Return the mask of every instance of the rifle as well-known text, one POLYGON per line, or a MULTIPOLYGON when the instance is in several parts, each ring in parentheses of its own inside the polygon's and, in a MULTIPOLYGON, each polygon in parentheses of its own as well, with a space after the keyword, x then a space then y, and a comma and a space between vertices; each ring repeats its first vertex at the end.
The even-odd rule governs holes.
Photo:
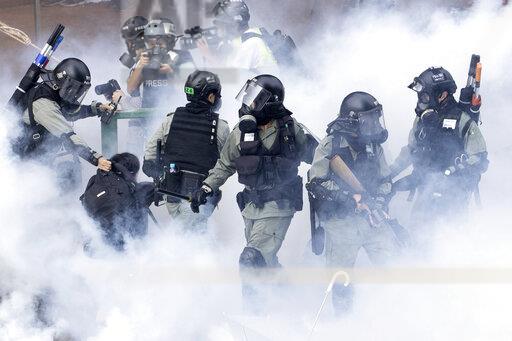
POLYGON ((480 108, 481 104, 480 89, 482 66, 479 55, 473 54, 471 58, 470 66, 468 72, 468 77, 466 87, 461 90, 459 99, 459 103, 462 109, 468 113, 475 122, 480 123, 480 108))
POLYGON ((40 76, 44 71, 52 55, 61 43, 63 39, 62 33, 65 28, 62 24, 58 24, 44 46, 34 60, 20 82, 15 91, 8 101, 8 107, 19 109, 20 103, 23 97, 31 88, 35 86, 40 76))
MULTIPOLYGON (((341 158, 340 156, 336 155, 330 161, 330 169, 357 194, 363 195, 367 193, 364 187, 346 164, 341 158)), ((375 227, 380 226, 381 223, 390 219, 387 213, 382 210, 373 199, 365 196, 364 201, 361 205, 361 210, 366 212, 367 219, 370 224, 375 227)))
MULTIPOLYGON (((395 219, 391 219, 387 213, 383 209, 379 207, 374 199, 366 197, 365 196, 363 206, 363 211, 366 211, 367 215, 366 216, 368 221, 371 226, 376 227, 380 226, 385 221, 390 227, 395 235, 400 246, 403 247, 410 245, 410 237, 406 229, 395 219)), ((330 169, 355 192, 361 195, 367 193, 363 186, 351 170, 341 158, 340 156, 336 155, 330 160, 330 169)))

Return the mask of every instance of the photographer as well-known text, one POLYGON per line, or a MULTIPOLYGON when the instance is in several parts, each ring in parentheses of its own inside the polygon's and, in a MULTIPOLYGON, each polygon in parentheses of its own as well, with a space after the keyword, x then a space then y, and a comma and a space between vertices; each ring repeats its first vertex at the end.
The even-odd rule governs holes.
POLYGON ((177 35, 176 34, 174 24, 168 19, 156 19, 149 22, 144 31, 144 37, 146 49, 141 55, 141 57, 133 69, 128 80, 128 91, 131 96, 136 96, 140 95, 140 88, 142 84, 142 107, 146 108, 159 107, 166 107, 170 105, 169 101, 173 92, 174 84, 181 70, 185 68, 194 69, 195 65, 189 52, 174 50, 177 35))
POLYGON ((132 68, 139 59, 145 47, 144 42, 144 29, 148 23, 147 19, 141 16, 135 16, 128 19, 123 25, 121 29, 121 34, 126 44, 127 50, 119 59, 122 64, 128 68, 132 68))

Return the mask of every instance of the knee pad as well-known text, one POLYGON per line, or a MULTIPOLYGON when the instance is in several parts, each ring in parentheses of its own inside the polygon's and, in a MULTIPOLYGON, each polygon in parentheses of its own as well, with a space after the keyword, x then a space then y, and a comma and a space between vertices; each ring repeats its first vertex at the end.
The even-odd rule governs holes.
POLYGON ((267 265, 265 260, 263 256, 260 251, 252 247, 245 247, 240 255, 239 261, 240 267, 260 268, 264 267, 267 265))

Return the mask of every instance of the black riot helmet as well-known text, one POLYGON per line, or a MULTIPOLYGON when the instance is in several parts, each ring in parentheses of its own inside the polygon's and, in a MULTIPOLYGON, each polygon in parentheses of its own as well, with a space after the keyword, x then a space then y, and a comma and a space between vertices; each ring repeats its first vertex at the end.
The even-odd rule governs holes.
POLYGON ((62 61, 55 67, 53 71, 45 73, 42 77, 44 82, 49 84, 54 90, 58 91, 59 97, 66 103, 72 105, 80 105, 87 92, 91 86, 91 77, 90 72, 86 64, 80 60, 75 58, 67 58, 62 61))
POLYGON ((124 40, 132 40, 143 37, 145 27, 148 23, 148 21, 145 17, 141 16, 134 16, 125 21, 121 28, 121 34, 124 40))
POLYGON ((239 126, 243 130, 247 129, 254 130, 256 126, 266 124, 272 119, 278 118, 291 113, 284 108, 283 102, 285 95, 284 87, 281 81, 273 75, 263 74, 255 77, 247 81, 235 98, 242 102, 242 107, 239 112, 240 122, 239 126))
POLYGON ((414 80, 408 87, 417 93, 418 97, 417 106, 415 110, 417 115, 420 116, 425 110, 430 109, 437 110, 442 105, 439 102, 439 98, 444 91, 447 91, 449 95, 453 95, 457 88, 455 81, 448 71, 441 67, 431 67, 424 71, 417 77, 414 80))
POLYGON ((138 49, 144 48, 144 40, 143 42, 144 34, 144 30, 149 21, 144 16, 134 16, 125 21, 121 28, 121 33, 122 37, 125 41, 128 50, 131 56, 135 57, 137 48, 138 49))
POLYGON ((245 2, 241 0, 222 0, 217 3, 213 10, 214 19, 213 21, 214 25, 218 26, 222 26, 233 33, 241 33, 245 31, 249 28, 248 24, 250 17, 249 9, 245 2))
POLYGON ((195 70, 188 77, 185 84, 184 90, 186 94, 187 100, 191 102, 211 104, 213 108, 217 109, 220 107, 221 93, 221 86, 219 76, 213 73, 208 71, 195 70), (208 100, 208 97, 211 93, 215 95, 215 101, 212 105, 208 100))
POLYGON ((173 49, 175 45, 177 39, 177 35, 175 27, 173 21, 167 18, 152 19, 146 26, 144 32, 145 43, 147 48, 152 48, 151 44, 153 39, 159 41, 162 39, 164 40, 167 46, 168 51, 173 49))
POLYGON ((344 98, 340 107, 338 118, 329 124, 327 131, 328 135, 337 132, 343 134, 349 142, 356 143, 360 145, 364 145, 374 143, 381 144, 387 140, 388 134, 385 124, 382 106, 375 97, 365 92, 359 91, 350 94, 344 98))

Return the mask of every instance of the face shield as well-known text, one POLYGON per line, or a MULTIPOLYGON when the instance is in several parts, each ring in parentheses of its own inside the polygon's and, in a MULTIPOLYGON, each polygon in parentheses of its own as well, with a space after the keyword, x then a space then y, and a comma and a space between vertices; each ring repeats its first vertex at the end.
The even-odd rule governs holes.
POLYGON ((85 83, 79 82, 69 77, 66 77, 62 84, 59 88, 59 95, 62 100, 70 104, 76 105, 80 105, 88 91, 91 86, 90 81, 86 81, 85 83))
POLYGON ((358 121, 359 125, 358 130, 358 138, 359 138, 366 142, 379 143, 383 143, 387 138, 387 133, 382 106, 379 104, 376 108, 363 112, 358 112, 358 121))
POLYGON ((249 108, 253 111, 261 111, 272 96, 272 93, 262 87, 254 80, 248 80, 242 88, 236 97, 236 100, 240 101, 249 108))

